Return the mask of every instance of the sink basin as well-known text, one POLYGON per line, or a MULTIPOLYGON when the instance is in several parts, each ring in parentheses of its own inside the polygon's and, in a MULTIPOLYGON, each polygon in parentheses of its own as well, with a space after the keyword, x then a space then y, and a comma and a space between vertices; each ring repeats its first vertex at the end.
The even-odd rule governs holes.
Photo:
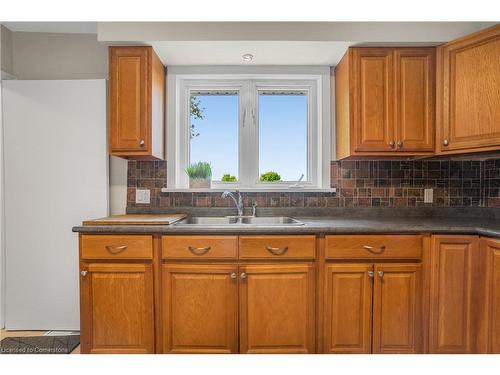
POLYGON ((289 217, 246 217, 242 219, 243 224, 256 225, 267 225, 265 226, 272 225, 303 225, 303 223, 293 218, 289 217))
POLYGON ((234 226, 238 225, 245 226, 292 226, 303 225, 303 223, 291 217, 259 217, 245 216, 241 217, 235 216, 227 216, 225 217, 192 217, 179 221, 174 225, 188 225, 211 226, 223 226, 227 225, 234 226))

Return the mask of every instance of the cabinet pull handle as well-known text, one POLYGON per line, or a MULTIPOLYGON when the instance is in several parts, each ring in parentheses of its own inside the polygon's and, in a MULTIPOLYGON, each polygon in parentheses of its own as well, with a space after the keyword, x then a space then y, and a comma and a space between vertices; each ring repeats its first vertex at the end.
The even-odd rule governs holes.
POLYGON ((144 139, 141 139, 139 144, 140 144, 141 147, 144 147, 145 146, 145 142, 144 139))
POLYGON ((86 270, 82 270, 80 273, 82 277, 85 277, 87 275, 88 271, 86 270))
POLYGON ((266 248, 271 254, 279 256, 285 254, 288 250, 288 246, 287 246, 280 248, 268 246, 266 246, 266 248))
POLYGON ((189 251, 195 255, 199 255, 198 256, 206 254, 211 248, 211 246, 201 247, 196 247, 188 246, 189 251))
POLYGON ((373 278, 374 276, 374 272, 372 271, 368 271, 368 277, 373 278))
POLYGON ((379 278, 383 278, 384 274, 384 272, 382 271, 378 271, 378 274, 379 278))
POLYGON ((230 275, 231 280, 232 279, 236 279, 237 278, 237 274, 234 272, 233 271, 230 275))
POLYGON ((444 146, 448 146, 449 144, 449 140, 448 139, 444 139, 443 142, 443 144, 444 146))
POLYGON ((402 148, 403 147, 403 143, 401 140, 397 142, 397 144, 398 148, 402 148))
POLYGON ((364 245, 363 248, 369 252, 375 254, 382 254, 385 250, 386 246, 385 245, 381 245, 379 248, 379 250, 374 250, 374 247, 368 245, 364 245))
POLYGON ((242 280, 243 280, 247 278, 247 273, 243 272, 240 274, 241 281, 242 280))
POLYGON ((109 253, 116 255, 126 250, 128 247, 127 245, 117 246, 115 247, 113 246, 108 245, 104 247, 108 250, 109 253))
POLYGON ((390 141, 389 144, 390 147, 393 148, 395 147, 395 142, 394 141, 390 141))

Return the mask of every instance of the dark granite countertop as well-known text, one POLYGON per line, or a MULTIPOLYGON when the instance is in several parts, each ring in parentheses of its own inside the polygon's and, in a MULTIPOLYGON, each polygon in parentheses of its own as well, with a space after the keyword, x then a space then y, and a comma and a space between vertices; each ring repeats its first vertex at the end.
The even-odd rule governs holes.
MULTIPOLYGON (((310 217, 295 215, 290 215, 305 223, 301 226, 270 226, 230 225, 224 226, 198 225, 194 226, 182 225, 134 225, 78 226, 73 228, 74 232, 99 234, 108 233, 153 234, 282 234, 350 234, 373 233, 426 233, 475 234, 485 236, 500 237, 500 219, 495 215, 470 215, 466 212, 457 212, 453 215, 444 215, 427 214, 427 216, 416 215, 408 216, 395 211, 385 210, 382 215, 351 215, 319 216, 310 217)), ((454 214, 451 210, 448 214, 454 214)))

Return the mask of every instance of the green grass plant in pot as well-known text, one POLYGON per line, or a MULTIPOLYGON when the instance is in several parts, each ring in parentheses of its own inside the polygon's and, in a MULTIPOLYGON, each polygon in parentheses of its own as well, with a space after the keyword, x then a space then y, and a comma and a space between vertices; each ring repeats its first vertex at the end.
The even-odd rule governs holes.
POLYGON ((212 169, 210 163, 204 162, 198 162, 189 165, 185 170, 189 178, 189 187, 194 189, 201 188, 211 188, 211 183, 212 169))
POLYGON ((260 180, 262 182, 274 182, 281 181, 281 177, 277 172, 271 171, 269 171, 262 174, 261 173, 260 180))

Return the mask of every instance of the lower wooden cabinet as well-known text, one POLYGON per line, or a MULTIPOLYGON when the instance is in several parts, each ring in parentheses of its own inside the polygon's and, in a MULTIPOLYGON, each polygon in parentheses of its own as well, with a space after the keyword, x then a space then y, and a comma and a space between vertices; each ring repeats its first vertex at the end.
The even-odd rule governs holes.
POLYGON ((485 295, 486 301, 485 307, 486 319, 485 318, 486 326, 484 330, 486 343, 486 352, 491 353, 500 354, 500 240, 496 239, 483 238, 481 241, 482 254, 486 255, 486 291, 485 295))
POLYGON ((331 353, 419 353, 422 349, 421 320, 421 264, 327 264, 326 269, 326 280, 324 301, 325 313, 324 352, 331 353))
POLYGON ((479 274, 477 269, 478 245, 478 236, 442 235, 433 236, 431 255, 431 288, 429 340, 429 349, 431 353, 472 353, 474 349, 474 309, 479 308, 474 303, 474 287, 480 287, 474 280, 479 274))
POLYGON ((162 268, 163 288, 163 327, 164 353, 238 353, 238 267, 234 265, 173 264, 164 264, 162 268))
POLYGON ((152 266, 148 264, 108 263, 81 263, 81 293, 81 353, 154 353, 154 336, 153 285, 152 266))
POLYGON ((314 266, 309 264, 262 264, 240 266, 240 353, 314 353, 315 349, 315 309, 314 266))

